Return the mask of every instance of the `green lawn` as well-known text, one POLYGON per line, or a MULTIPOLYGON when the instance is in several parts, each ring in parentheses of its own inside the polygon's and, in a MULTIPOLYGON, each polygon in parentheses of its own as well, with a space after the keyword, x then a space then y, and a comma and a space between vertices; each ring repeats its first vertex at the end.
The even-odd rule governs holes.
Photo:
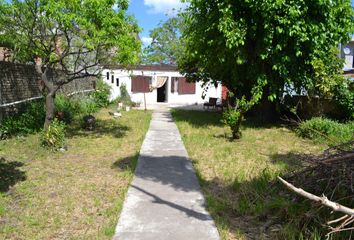
POLYGON ((78 124, 71 126, 68 130, 68 152, 51 152, 40 147, 38 134, 0 141, 0 156, 6 160, 0 160, 0 175, 4 180, 0 185, 0 239, 111 239, 127 189, 132 177, 139 151, 150 121, 151 113, 140 111, 124 112, 122 118, 114 119, 107 114, 109 110, 105 109, 96 114, 98 125, 95 131, 89 132, 81 130, 78 124))
POLYGON ((308 204, 295 204, 290 201, 295 197, 275 181, 276 176, 301 167, 297 158, 302 154, 317 154, 326 147, 298 137, 289 129, 280 125, 260 125, 247 120, 244 124, 242 130, 243 134, 242 139, 235 141, 229 141, 230 130, 220 123, 221 114, 213 112, 204 112, 177 110, 173 110, 172 114, 180 131, 185 145, 196 170, 206 199, 208 209, 215 220, 220 233, 223 239, 301 239, 301 234, 307 239, 318 239, 317 229, 310 229, 312 218, 302 214, 310 212, 308 204), (283 190, 279 192, 273 185, 283 190))

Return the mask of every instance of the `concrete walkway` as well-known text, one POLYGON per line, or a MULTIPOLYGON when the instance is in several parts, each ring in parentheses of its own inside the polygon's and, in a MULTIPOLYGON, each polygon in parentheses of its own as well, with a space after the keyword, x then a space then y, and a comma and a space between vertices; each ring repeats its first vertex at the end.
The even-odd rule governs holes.
POLYGON ((205 203, 197 178, 182 141, 178 130, 167 108, 154 110, 151 124, 142 146, 134 179, 130 186, 116 230, 113 240, 219 240, 219 235, 213 220, 205 208, 205 203))

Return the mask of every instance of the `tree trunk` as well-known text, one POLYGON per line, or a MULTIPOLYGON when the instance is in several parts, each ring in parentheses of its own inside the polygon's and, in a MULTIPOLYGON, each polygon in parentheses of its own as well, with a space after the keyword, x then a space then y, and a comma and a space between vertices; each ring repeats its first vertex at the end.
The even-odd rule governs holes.
POLYGON ((48 91, 47 95, 45 96, 45 100, 46 116, 44 124, 44 130, 47 130, 52 121, 53 121, 55 113, 55 106, 54 102, 56 93, 59 88, 59 86, 55 85, 53 82, 49 81, 47 75, 48 71, 50 68, 50 66, 46 66, 44 71, 43 73, 42 64, 42 59, 38 57, 34 58, 35 64, 35 68, 37 72, 40 76, 41 77, 41 81, 39 83, 39 87, 42 91, 44 89, 48 91))
POLYGON ((55 105, 54 103, 56 91, 52 89, 52 91, 51 89, 47 95, 46 94, 45 100, 46 116, 44 126, 44 130, 47 130, 52 121, 53 121, 55 112, 55 105))

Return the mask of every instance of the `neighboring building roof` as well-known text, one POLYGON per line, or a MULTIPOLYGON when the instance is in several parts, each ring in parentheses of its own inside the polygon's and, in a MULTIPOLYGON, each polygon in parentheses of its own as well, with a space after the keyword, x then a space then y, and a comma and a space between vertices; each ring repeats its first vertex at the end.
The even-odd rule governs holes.
POLYGON ((121 69, 132 70, 151 71, 178 71, 177 67, 176 65, 172 65, 166 64, 157 65, 151 64, 153 65, 134 65, 130 66, 116 65, 105 65, 104 68, 109 69, 121 69))
POLYGON ((353 78, 354 76, 354 69, 349 69, 351 70, 344 70, 343 76, 344 75, 346 77, 353 78))

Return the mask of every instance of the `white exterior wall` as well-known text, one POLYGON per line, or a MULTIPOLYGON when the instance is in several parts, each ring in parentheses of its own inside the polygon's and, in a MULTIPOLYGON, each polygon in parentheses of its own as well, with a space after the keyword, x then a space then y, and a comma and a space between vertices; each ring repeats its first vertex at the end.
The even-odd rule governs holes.
MULTIPOLYGON (((163 76, 168 77, 166 88, 166 102, 172 104, 189 105, 198 103, 199 104, 208 101, 209 97, 221 98, 222 93, 221 88, 221 83, 216 89, 212 84, 209 88, 206 94, 205 99, 202 99, 203 88, 201 87, 202 83, 198 82, 196 84, 196 94, 183 94, 181 95, 176 92, 171 94, 171 77, 183 77, 179 72, 175 71, 166 71, 128 70, 116 70, 104 69, 102 73, 104 82, 110 85, 112 89, 111 94, 111 100, 117 98, 120 94, 120 86, 125 83, 128 93, 130 94, 132 101, 137 102, 144 103, 144 93, 131 93, 131 76, 143 75, 144 76, 151 76, 154 86, 154 76, 163 76), (114 82, 112 85, 111 79, 113 73, 114 78, 114 82), (116 85, 116 79, 119 78, 119 86, 116 85), (107 72, 109 72, 109 79, 107 79, 107 72)), ((156 89, 151 92, 145 94, 147 104, 157 103, 157 91, 156 89)))

